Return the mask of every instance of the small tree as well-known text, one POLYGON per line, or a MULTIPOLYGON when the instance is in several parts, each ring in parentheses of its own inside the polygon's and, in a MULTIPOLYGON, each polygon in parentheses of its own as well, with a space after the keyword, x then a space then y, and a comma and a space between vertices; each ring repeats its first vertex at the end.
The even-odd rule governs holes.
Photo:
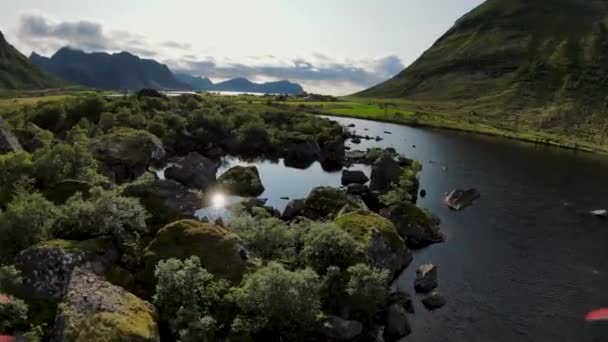
POLYGON ((229 225, 247 244, 250 249, 261 258, 268 260, 283 258, 289 258, 294 248, 294 235, 291 229, 282 221, 276 218, 260 216, 252 216, 244 212, 235 212, 235 214, 231 219, 229 225))
POLYGON ((301 254, 307 265, 313 268, 317 273, 322 274, 331 266, 336 266, 343 270, 360 260, 360 252, 357 243, 350 234, 334 224, 330 223, 315 223, 310 226, 309 231, 303 236, 303 248, 301 254))
POLYGON ((357 264, 357 265, 349 267, 347 271, 349 278, 346 289, 349 296, 348 301, 352 317, 362 322, 371 323, 379 312, 383 309, 387 302, 388 294, 387 284, 389 275, 389 271, 372 268, 364 264, 357 264))

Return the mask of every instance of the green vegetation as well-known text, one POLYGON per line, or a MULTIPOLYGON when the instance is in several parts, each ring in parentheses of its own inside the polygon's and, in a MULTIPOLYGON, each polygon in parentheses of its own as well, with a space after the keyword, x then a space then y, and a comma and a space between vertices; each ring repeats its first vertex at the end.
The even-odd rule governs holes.
POLYGON ((346 231, 356 239, 364 249, 370 244, 370 240, 378 233, 384 237, 390 242, 392 247, 396 249, 404 242, 397 232, 395 226, 389 220, 370 211, 364 210, 353 211, 335 219, 335 223, 341 228, 346 231))

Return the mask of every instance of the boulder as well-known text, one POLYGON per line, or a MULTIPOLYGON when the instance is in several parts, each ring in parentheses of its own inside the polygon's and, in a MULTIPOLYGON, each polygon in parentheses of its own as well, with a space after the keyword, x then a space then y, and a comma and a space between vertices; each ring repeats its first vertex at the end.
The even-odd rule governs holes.
POLYGON ((341 136, 337 136, 333 139, 323 143, 320 147, 321 149, 320 160, 322 164, 331 163, 331 164, 342 165, 345 159, 345 144, 344 137, 340 135, 341 136))
POLYGON ((119 287, 111 284, 93 274, 77 268, 73 273, 64 302, 60 304, 55 321, 53 336, 55 341, 75 342, 80 341, 127 341, 150 342, 160 341, 159 331, 157 323, 157 313, 153 305, 141 299, 119 287))
POLYGON ((151 183, 130 185, 124 191, 124 195, 139 198, 141 202, 151 215, 149 223, 154 226, 163 225, 179 219, 194 217, 195 212, 204 206, 204 201, 203 194, 198 191, 190 189, 172 180, 157 180, 151 183))
POLYGON ((285 148, 285 155, 284 164, 289 167, 304 169, 307 168, 315 162, 319 160, 321 156, 321 149, 318 143, 314 140, 300 139, 293 139, 288 142, 285 148))
POLYGON ((399 164, 395 159, 395 158, 387 154, 384 154, 373 163, 370 181, 370 190, 385 191, 390 189, 392 185, 398 182, 401 174, 401 168, 399 164))
POLYGON ((408 245, 412 248, 421 248, 436 243, 444 242, 444 236, 440 233, 438 224, 432 216, 412 203, 406 201, 402 201, 387 208, 381 209, 380 214, 388 219, 395 224, 400 235, 405 238, 408 245))
POLYGON ((304 209, 305 205, 305 199, 294 199, 289 202, 286 207, 282 215, 281 216, 282 219, 286 221, 290 221, 296 217, 301 215, 304 209))
POLYGON ((52 300, 60 300, 66 295, 68 286, 73 270, 77 267, 102 275, 108 268, 119 260, 119 254, 110 236, 85 241, 51 240, 39 244, 20 252, 16 258, 16 265, 22 272, 25 290, 33 296, 38 298, 52 300))
POLYGON ((435 310, 444 306, 447 302, 445 298, 444 298, 439 292, 435 291, 423 298, 422 301, 423 305, 429 310, 435 310))
POLYGON ((334 221, 337 225, 352 235, 361 246, 361 248, 365 253, 368 263, 372 266, 379 268, 385 268, 395 275, 409 265, 412 260, 412 256, 404 241, 399 235, 395 227, 390 221, 379 215, 367 210, 358 210, 338 217, 334 221))
POLYGON ((347 185, 355 183, 356 184, 363 184, 368 183, 369 179, 365 174, 363 171, 357 170, 353 171, 347 170, 343 170, 341 180, 342 185, 346 186, 347 185))
POLYGON ((346 189, 347 193, 351 194, 352 195, 361 195, 366 193, 369 192, 369 188, 367 185, 355 183, 353 183, 348 185, 346 189))
POLYGON ((216 276, 226 279, 237 285, 241 279, 247 265, 248 255, 240 239, 228 229, 194 220, 181 220, 170 224, 158 231, 155 237, 145 249, 143 259, 145 266, 144 274, 140 277, 144 284, 153 289, 155 283, 154 270, 158 261, 171 258, 186 259, 192 256, 197 256, 201 261, 203 267, 216 276))
POLYGON ((411 327, 408 318, 406 309, 402 305, 398 304, 391 304, 388 309, 387 314, 387 319, 386 326, 384 332, 384 337, 385 341, 390 342, 397 341, 403 337, 408 336, 411 332, 411 327))
POLYGON ((348 194, 340 189, 329 187, 317 187, 311 191, 304 204, 303 216, 307 217, 314 220, 327 218, 328 217, 334 217, 347 205, 360 209, 366 209, 365 205, 360 198, 348 194))
POLYGON ((323 321, 321 326, 320 331, 323 335, 329 339, 333 340, 344 341, 350 341, 355 339, 361 334, 363 330, 363 326, 360 322, 356 321, 346 320, 342 318, 335 316, 329 316, 323 321))
POLYGON ((462 190, 458 189, 447 193, 444 199, 444 203, 449 207, 454 210, 458 211, 463 209, 473 204, 474 201, 480 198, 480 192, 476 189, 462 190))
POLYGON ((366 159, 366 153, 365 151, 357 150, 349 150, 351 151, 347 151, 345 156, 346 160, 352 163, 363 163, 366 159))
POLYGON ((3 119, 0 116, 0 154, 22 150, 21 144, 17 138, 12 132, 4 123, 3 119))
POLYGON ((92 140, 90 146, 92 152, 94 156, 100 163, 100 168, 103 174, 118 183, 133 180, 142 175, 148 168, 153 161, 161 159, 165 157, 165 152, 161 140, 154 135, 146 131, 127 128, 120 128, 92 140))
POLYGON ((438 285, 438 274, 437 267, 432 264, 426 264, 419 267, 416 272, 416 277, 414 285, 416 292, 421 293, 427 293, 435 289, 438 285))
POLYGON ((187 156, 179 158, 174 161, 174 165, 165 170, 165 177, 168 179, 174 180, 188 187, 202 190, 206 190, 210 186, 216 181, 216 175, 218 168, 218 164, 196 152, 190 152, 187 156))
POLYGON ((256 197, 262 194, 265 190, 265 189, 260 178, 259 172, 256 166, 236 166, 231 168, 219 177, 218 182, 220 187, 232 195, 244 197, 256 197))

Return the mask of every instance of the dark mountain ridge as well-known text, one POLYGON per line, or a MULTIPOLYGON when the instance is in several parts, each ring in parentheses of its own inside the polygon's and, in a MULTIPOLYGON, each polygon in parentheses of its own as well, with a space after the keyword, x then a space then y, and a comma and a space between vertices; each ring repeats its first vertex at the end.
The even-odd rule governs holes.
POLYGON ((176 74, 176 77, 182 82, 189 84, 194 90, 201 91, 228 91, 243 92, 258 93, 281 94, 297 95, 302 94, 304 90, 301 85, 284 80, 280 81, 263 83, 255 83, 245 78, 236 78, 215 84, 210 80, 208 78, 196 77, 184 74, 176 74))

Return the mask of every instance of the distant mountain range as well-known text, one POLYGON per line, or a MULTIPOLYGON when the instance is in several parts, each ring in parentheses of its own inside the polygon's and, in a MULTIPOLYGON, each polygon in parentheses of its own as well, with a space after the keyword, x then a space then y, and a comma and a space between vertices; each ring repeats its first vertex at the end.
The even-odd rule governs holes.
POLYGON ((297 95, 302 94, 304 90, 301 85, 284 80, 282 81, 263 83, 261 84, 252 82, 245 78, 236 78, 215 84, 210 80, 208 78, 196 77, 184 74, 175 74, 178 80, 189 85, 193 89, 197 91, 233 91, 238 92, 261 93, 284 94, 297 95))
POLYGON ((56 88, 65 85, 61 81, 44 72, 30 63, 30 61, 16 49, 6 41, 2 33, 0 31, 0 89, 12 89, 10 90, 22 89, 26 90, 35 89, 56 88))

